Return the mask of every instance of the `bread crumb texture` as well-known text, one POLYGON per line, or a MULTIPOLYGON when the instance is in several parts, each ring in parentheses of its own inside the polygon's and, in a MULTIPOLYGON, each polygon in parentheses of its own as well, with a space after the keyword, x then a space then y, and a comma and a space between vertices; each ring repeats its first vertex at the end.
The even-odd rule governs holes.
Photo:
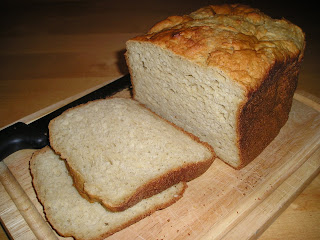
MULTIPOLYGON (((120 98, 112 98, 94 101, 67 111, 50 123, 50 143, 54 150, 66 160, 67 164, 77 176, 74 181, 83 181, 83 191, 94 200, 101 201, 108 208, 125 205, 138 193, 140 198, 144 198, 143 194, 151 195, 157 191, 151 188, 151 193, 144 192, 144 186, 153 181, 164 178, 170 173, 191 165, 196 165, 203 162, 209 162, 207 169, 213 161, 213 154, 211 149, 150 111, 135 100, 120 98)), ((173 179, 168 179, 164 187, 168 187, 173 179)), ((163 186, 150 186, 161 190, 163 186)), ((185 180, 182 175, 180 180, 185 180)))
POLYGON ((73 185, 73 181, 69 174, 64 161, 59 158, 49 147, 45 147, 34 154, 30 163, 30 168, 33 179, 33 185, 35 188, 38 198, 42 204, 47 218, 55 230, 62 236, 72 236, 76 239, 102 239, 130 225, 157 210, 167 206, 178 200, 182 195, 185 188, 185 183, 180 183, 166 190, 159 194, 140 202, 133 207, 121 212, 110 212, 97 202, 91 203, 80 195, 73 185))

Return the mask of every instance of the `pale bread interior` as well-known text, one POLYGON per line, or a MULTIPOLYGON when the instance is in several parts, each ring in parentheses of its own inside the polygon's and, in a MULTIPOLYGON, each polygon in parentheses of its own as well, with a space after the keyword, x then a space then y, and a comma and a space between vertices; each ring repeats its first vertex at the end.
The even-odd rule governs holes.
POLYGON ((105 100, 94 101, 67 111, 52 121, 49 126, 50 132, 50 143, 54 150, 59 153, 76 176, 74 180, 78 189, 85 192, 91 200, 101 202, 105 207, 114 211, 122 211, 136 194, 145 195, 151 188, 152 194, 163 189, 181 181, 190 180, 179 174, 180 170, 193 166, 192 171, 205 162, 208 168, 213 160, 214 154, 208 146, 196 141, 193 137, 174 126, 153 113, 134 100, 121 98, 113 98, 105 100), (173 177, 167 180, 169 173, 178 173, 173 177), (147 190, 145 186, 151 182, 155 182, 147 190), (82 184, 84 189, 79 189, 82 184), (162 182, 157 185, 158 180, 162 182))
POLYGON ((42 204, 47 218, 53 227, 60 234, 64 236, 72 236, 78 239, 101 239, 135 222, 157 210, 166 207, 179 199, 183 194, 185 187, 185 183, 180 183, 160 193, 142 201, 131 208, 121 212, 112 212, 108 211, 98 203, 90 203, 80 195, 73 185, 73 181, 69 174, 64 161, 59 158, 49 147, 45 147, 34 155, 30 163, 30 168, 33 178, 33 182, 38 198, 42 204))
POLYGON ((209 143, 219 157, 232 166, 236 167, 241 164, 240 160, 237 139, 237 118, 239 106, 245 99, 245 93, 243 89, 233 81, 226 76, 221 70, 211 67, 206 67, 196 64, 161 47, 151 43, 135 41, 128 41, 126 55, 134 87, 134 98, 144 104, 153 111, 172 122, 197 136, 203 141, 209 143))

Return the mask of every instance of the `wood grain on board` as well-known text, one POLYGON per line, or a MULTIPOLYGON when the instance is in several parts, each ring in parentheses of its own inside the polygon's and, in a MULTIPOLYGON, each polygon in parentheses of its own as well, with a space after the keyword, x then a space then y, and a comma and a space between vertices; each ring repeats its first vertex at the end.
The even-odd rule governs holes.
MULTIPOLYGON (((320 113, 313 108, 299 101, 294 100, 292 110, 288 121, 274 141, 251 163, 246 167, 240 170, 235 170, 228 166, 218 159, 213 164, 204 175, 188 183, 188 187, 182 199, 173 205, 163 210, 157 212, 135 224, 113 235, 108 239, 126 239, 129 235, 134 239, 232 239, 236 236, 241 236, 241 239, 248 239, 257 238, 263 231, 309 182, 319 173, 320 167, 320 113)), ((31 178, 28 166, 33 150, 22 150, 8 157, 4 162, 14 177, 8 180, 8 174, 1 174, 1 203, 0 216, 14 239, 23 239, 26 235, 35 236, 47 233, 46 227, 40 227, 46 221, 42 218, 43 223, 37 217, 38 212, 43 215, 41 206, 38 202, 31 184, 31 178), (15 193, 21 198, 20 186, 24 191, 32 203, 32 207, 19 206, 29 201, 15 201, 15 193), (7 184, 13 189, 13 193, 5 189, 7 184), (36 210, 37 214, 31 214, 36 210)), ((127 96, 128 92, 122 94, 127 96)))

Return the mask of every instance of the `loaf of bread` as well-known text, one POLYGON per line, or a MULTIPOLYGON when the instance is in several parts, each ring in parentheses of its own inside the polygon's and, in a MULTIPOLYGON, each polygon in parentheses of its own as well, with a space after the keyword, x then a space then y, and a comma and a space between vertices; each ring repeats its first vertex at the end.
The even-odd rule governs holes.
POLYGON ((273 19, 256 9, 241 5, 221 5, 204 7, 188 15, 180 16, 172 16, 158 23, 146 34, 127 41, 127 48, 126 57, 132 81, 134 98, 156 113, 195 135, 212 146, 218 157, 233 167, 238 169, 243 167, 257 157, 277 135, 282 127, 286 122, 291 108, 293 95, 297 85, 298 74, 303 56, 305 45, 304 34, 300 28, 283 19, 279 20, 273 19))
POLYGON ((199 139, 163 119, 146 108, 135 100, 122 98, 110 98, 90 102, 68 110, 50 122, 49 127, 49 137, 52 148, 66 161, 68 169, 73 177, 75 186, 82 195, 91 201, 98 201, 108 209, 112 211, 122 211, 144 199, 154 195, 180 182, 190 181, 205 172, 213 162, 215 155, 211 147, 207 144, 200 142, 199 139))
POLYGON ((38 198, 43 206, 46 217, 52 226, 61 236, 68 237, 73 237, 76 239, 102 239, 128 226, 158 210, 166 207, 177 201, 182 195, 186 186, 186 183, 180 183, 150 198, 143 200, 131 208, 121 212, 112 212, 108 211, 98 203, 90 203, 80 195, 73 185, 73 181, 68 172, 64 161, 59 158, 48 146, 34 153, 30 162, 30 168, 33 180, 33 185, 36 191, 38 198))

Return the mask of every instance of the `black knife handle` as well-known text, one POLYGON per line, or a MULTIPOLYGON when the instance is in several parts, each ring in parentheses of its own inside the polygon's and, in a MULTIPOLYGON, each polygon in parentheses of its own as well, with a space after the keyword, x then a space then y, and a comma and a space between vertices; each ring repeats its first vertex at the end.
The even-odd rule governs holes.
POLYGON ((116 93, 126 88, 130 88, 131 86, 130 75, 128 74, 119 79, 100 88, 70 103, 40 118, 28 124, 22 122, 18 122, 0 131, 0 161, 16 151, 23 149, 39 149, 49 144, 48 135, 48 125, 51 120, 59 115, 66 110, 77 105, 86 103, 93 100, 103 98, 114 95, 116 93))
POLYGON ((18 122, 4 129, 0 133, 0 161, 1 161, 8 156, 13 153, 19 150, 24 149, 38 149, 43 147, 48 144, 48 139, 47 134, 35 130, 33 127, 22 122, 18 122))

